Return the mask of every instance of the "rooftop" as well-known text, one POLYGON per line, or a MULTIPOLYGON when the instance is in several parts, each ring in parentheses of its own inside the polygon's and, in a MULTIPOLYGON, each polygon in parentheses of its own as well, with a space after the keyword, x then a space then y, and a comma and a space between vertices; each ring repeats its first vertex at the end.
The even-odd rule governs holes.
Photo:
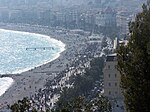
POLYGON ((113 54, 111 54, 107 56, 106 60, 107 62, 110 61, 116 61, 117 59, 117 54, 115 53, 113 54))

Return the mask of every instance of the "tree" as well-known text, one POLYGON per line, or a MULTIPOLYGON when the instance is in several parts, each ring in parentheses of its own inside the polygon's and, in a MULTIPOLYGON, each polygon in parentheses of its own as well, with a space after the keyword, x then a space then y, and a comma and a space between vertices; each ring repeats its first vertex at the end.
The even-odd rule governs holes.
POLYGON ((94 108, 90 111, 95 110, 95 112, 111 112, 113 110, 111 109, 111 104, 110 104, 110 101, 106 97, 99 95, 91 103, 93 105, 94 108), (95 109, 94 109, 95 108, 95 109))
MULTIPOLYGON (((12 105, 11 105, 10 109, 14 112, 21 112, 30 111, 28 110, 32 107, 31 106, 30 102, 27 97, 23 98, 23 100, 18 100, 18 102, 12 105)), ((35 109, 34 112, 36 112, 35 109)))
POLYGON ((129 44, 126 46, 121 45, 118 51, 118 70, 120 71, 121 75, 121 86, 123 90, 123 93, 125 100, 126 107, 127 111, 132 112, 149 112, 150 110, 150 63, 150 16, 150 11, 145 4, 144 6, 143 4, 143 12, 139 13, 136 17, 135 21, 130 23, 130 28, 129 28, 131 36, 130 34, 129 44))
POLYGON ((61 107, 57 107, 55 111, 56 112, 111 112, 111 104, 108 99, 100 95, 97 96, 97 97, 91 100, 86 99, 84 96, 80 96, 76 98, 75 97, 72 101, 66 102, 67 103, 61 105, 61 107))

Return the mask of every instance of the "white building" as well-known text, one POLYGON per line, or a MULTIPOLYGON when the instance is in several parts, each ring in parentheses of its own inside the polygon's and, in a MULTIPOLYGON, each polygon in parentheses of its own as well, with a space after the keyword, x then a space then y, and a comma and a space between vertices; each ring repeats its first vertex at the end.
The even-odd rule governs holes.
POLYGON ((103 71, 104 75, 104 96, 109 97, 107 98, 115 99, 122 98, 122 95, 120 85, 120 79, 121 81, 120 76, 121 78, 119 71, 117 69, 117 55, 115 54, 110 54, 112 55, 108 55, 106 61, 105 66, 103 71))

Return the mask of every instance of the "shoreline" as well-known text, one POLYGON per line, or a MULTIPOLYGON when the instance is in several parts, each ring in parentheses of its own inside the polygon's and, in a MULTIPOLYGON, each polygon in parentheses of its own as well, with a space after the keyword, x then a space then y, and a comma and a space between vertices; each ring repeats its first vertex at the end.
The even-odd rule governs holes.
POLYGON ((3 107, 4 107, 9 104, 13 104, 14 102, 27 96, 30 97, 36 93, 37 93, 40 88, 43 88, 47 80, 52 80, 56 77, 58 73, 64 70, 69 63, 75 58, 75 54, 76 54, 83 48, 79 48, 79 45, 83 43, 82 47, 84 47, 84 46, 83 42, 87 39, 84 37, 80 38, 74 35, 71 35, 74 37, 70 37, 70 34, 69 36, 68 31, 63 31, 68 33, 66 34, 58 34, 57 29, 51 28, 41 27, 31 26, 33 25, 29 26, 24 25, 20 26, 15 24, 11 25, 1 26, 0 24, 0 28, 8 30, 23 31, 23 32, 36 33, 43 35, 43 34, 49 36, 54 39, 59 40, 66 45, 66 50, 62 52, 58 58, 52 61, 30 70, 22 73, 20 74, 6 74, 4 75, 9 75, 9 77, 13 78, 14 82, 15 81, 13 85, 7 90, 5 94, 3 94, 0 98, 0 108, 3 107))
POLYGON ((33 33, 21 31, 9 30, 4 29, 0 29, 0 31, 5 32, 10 32, 14 33, 18 34, 16 33, 20 34, 27 35, 25 36, 32 35, 37 37, 41 37, 39 38, 44 39, 51 43, 56 43, 56 45, 60 47, 60 51, 56 53, 54 57, 50 59, 45 60, 47 61, 43 60, 43 63, 39 64, 37 64, 34 66, 21 69, 17 71, 15 71, 8 73, 1 73, 1 77, 5 76, 7 74, 13 74, 11 75, 16 74, 20 74, 24 72, 26 72, 30 70, 43 65, 51 62, 58 58, 59 58, 60 54, 66 50, 65 47, 66 45, 62 42, 56 39, 50 37, 50 36, 37 33, 33 33))
POLYGON ((0 92, 0 96, 2 96, 5 92, 6 91, 13 85, 14 81, 12 78, 8 77, 1 77, 0 80, 0 85, 1 91, 0 92))

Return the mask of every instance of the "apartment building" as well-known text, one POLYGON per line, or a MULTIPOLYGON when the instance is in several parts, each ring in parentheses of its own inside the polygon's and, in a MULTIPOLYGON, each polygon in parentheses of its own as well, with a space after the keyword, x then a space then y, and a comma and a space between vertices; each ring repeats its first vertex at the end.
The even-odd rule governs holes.
POLYGON ((105 23, 105 27, 110 28, 115 28, 117 24, 116 19, 116 11, 109 7, 107 7, 104 12, 105 23))
POLYGON ((115 99, 116 98, 122 98, 122 95, 120 85, 120 75, 118 70, 117 69, 117 56, 116 54, 112 54, 107 56, 105 66, 103 71, 104 75, 104 96, 108 97, 109 98, 115 99))

